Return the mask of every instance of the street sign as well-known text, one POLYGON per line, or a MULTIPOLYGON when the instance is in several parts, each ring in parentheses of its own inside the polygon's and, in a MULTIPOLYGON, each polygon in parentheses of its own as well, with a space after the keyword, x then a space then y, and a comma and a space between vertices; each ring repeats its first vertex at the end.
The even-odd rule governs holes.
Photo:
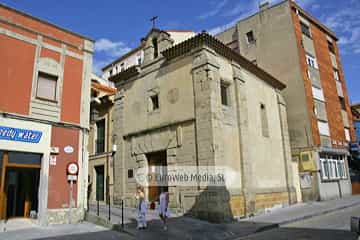
POLYGON ((77 176, 75 175, 68 175, 68 179, 67 177, 68 181, 77 181, 77 176))
POLYGON ((67 174, 70 175, 76 175, 76 176, 78 175, 79 167, 77 163, 76 162, 72 162, 68 164, 67 167, 67 174))

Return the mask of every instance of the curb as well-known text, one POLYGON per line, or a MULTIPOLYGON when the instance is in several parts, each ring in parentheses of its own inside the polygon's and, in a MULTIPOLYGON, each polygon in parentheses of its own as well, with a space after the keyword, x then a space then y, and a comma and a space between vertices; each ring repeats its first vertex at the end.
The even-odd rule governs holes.
POLYGON ((247 239, 250 237, 256 236, 258 234, 264 232, 281 227, 282 226, 287 224, 296 222, 304 220, 323 215, 348 208, 353 207, 360 204, 360 200, 359 202, 353 203, 348 205, 342 206, 335 208, 329 209, 316 213, 307 215, 292 219, 288 220, 278 223, 270 224, 266 226, 260 228, 255 231, 255 233, 251 234, 248 235, 243 237, 237 238, 237 240, 247 239))
POLYGON ((338 207, 324 210, 320 212, 315 213, 303 216, 288 220, 278 223, 279 226, 285 225, 291 223, 297 222, 303 220, 315 217, 323 215, 348 208, 353 207, 360 204, 360 200, 359 202, 353 203, 351 204, 338 207))

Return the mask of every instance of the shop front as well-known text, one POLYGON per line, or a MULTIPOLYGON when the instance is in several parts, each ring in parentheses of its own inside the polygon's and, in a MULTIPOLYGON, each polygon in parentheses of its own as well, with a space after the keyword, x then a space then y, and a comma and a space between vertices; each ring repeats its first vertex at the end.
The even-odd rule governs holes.
POLYGON ((48 162, 44 159, 49 159, 50 153, 51 125, 14 119, 9 119, 0 117, 0 219, 23 218, 32 218, 36 219, 40 222, 46 222, 46 217, 48 186, 48 171, 49 167, 48 162))

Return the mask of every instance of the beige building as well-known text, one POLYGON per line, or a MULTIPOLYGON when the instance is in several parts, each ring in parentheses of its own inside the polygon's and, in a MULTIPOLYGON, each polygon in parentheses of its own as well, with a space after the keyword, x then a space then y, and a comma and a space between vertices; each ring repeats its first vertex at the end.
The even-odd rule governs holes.
MULTIPOLYGON (((134 194, 138 185, 136 173, 139 168, 146 168, 151 175, 160 165, 161 169, 183 166, 206 167, 213 170, 215 166, 222 166, 232 170, 239 176, 232 182, 217 186, 180 186, 172 185, 167 186, 170 196, 170 206, 176 210, 209 220, 218 221, 252 214, 269 208, 291 204, 301 200, 297 168, 297 163, 291 162, 291 157, 286 116, 286 105, 280 94, 285 85, 205 32, 175 45, 173 40, 167 32, 156 29, 152 29, 144 40, 144 59, 141 65, 132 67, 110 78, 115 83, 118 90, 116 94, 113 117, 116 136, 115 142, 118 150, 115 159, 114 203, 119 203, 123 198, 127 206, 135 206, 134 194)), ((158 201, 159 188, 145 187, 147 201, 158 201)))
POLYGON ((90 127, 88 148, 89 154, 88 179, 88 198, 90 204, 94 204, 97 200, 102 203, 113 203, 113 154, 112 141, 113 137, 112 132, 112 116, 114 97, 116 90, 113 83, 99 77, 94 74, 92 75, 91 92, 90 119, 90 127))
POLYGON ((262 4, 258 13, 240 20, 230 28, 215 36, 228 46, 271 74, 288 86, 282 92, 288 107, 288 120, 293 159, 299 162, 301 185, 304 200, 323 200, 345 196, 351 194, 351 186, 347 161, 348 149, 348 143, 355 140, 355 133, 352 125, 351 112, 339 51, 337 44, 337 38, 333 32, 294 2, 295 1, 285 0, 271 6, 269 3, 262 4))

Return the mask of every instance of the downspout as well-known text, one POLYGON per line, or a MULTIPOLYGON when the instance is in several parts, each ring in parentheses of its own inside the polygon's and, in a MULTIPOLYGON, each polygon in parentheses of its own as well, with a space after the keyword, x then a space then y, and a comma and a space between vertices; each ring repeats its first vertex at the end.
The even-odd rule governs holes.
MULTIPOLYGON (((197 127, 196 123, 197 119, 197 113, 196 101, 195 84, 194 74, 193 71, 195 70, 192 70, 192 74, 193 90, 193 99, 194 117, 195 121, 194 122, 194 129, 195 147, 195 157, 197 172, 198 175, 199 173, 199 167, 198 150, 198 144, 197 127)), ((197 190, 200 191, 200 185, 198 180, 197 183, 197 190)))
POLYGON ((246 196, 244 189, 245 177, 244 166, 243 159, 244 161, 243 151, 243 147, 241 135, 242 135, 241 130, 240 112, 239 108, 242 106, 240 106, 239 91, 238 82, 236 81, 243 81, 240 79, 235 78, 234 81, 235 85, 236 103, 236 110, 238 126, 239 141, 240 155, 241 176, 241 185, 242 193, 245 205, 244 210, 244 215, 247 216, 246 196))
POLYGON ((111 110, 107 111, 107 147, 106 162, 107 180, 106 179, 107 187, 106 192, 108 204, 110 205, 110 183, 109 166, 109 153, 111 149, 109 149, 110 145, 110 111, 111 110))
POLYGON ((289 184, 289 177, 287 160, 286 153, 286 147, 284 139, 284 127, 283 125, 281 111, 280 104, 282 104, 280 101, 278 94, 280 94, 280 92, 277 92, 277 99, 278 111, 280 123, 282 140, 283 155, 284 161, 285 174, 286 182, 286 186, 288 194, 288 202, 290 206, 291 204, 291 190, 289 184))

